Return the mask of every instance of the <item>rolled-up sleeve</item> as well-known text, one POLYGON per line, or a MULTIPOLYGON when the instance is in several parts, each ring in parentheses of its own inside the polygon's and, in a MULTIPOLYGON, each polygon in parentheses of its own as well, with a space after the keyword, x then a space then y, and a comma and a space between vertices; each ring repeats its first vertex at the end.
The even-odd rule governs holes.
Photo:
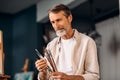
POLYGON ((99 66, 97 56, 98 58, 97 53, 97 51, 95 42, 91 39, 90 39, 87 45, 87 48, 85 62, 85 74, 83 74, 83 76, 85 79, 86 80, 99 80, 100 76, 99 78, 99 66))

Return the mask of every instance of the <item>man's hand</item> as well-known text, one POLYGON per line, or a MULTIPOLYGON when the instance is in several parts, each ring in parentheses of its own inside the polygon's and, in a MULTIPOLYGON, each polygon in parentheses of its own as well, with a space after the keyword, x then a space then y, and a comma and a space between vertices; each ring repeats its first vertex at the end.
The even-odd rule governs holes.
POLYGON ((51 78, 54 80, 70 80, 69 77, 70 76, 66 74, 61 72, 54 72, 51 74, 51 78))
POLYGON ((43 58, 38 60, 35 62, 35 65, 38 71, 42 72, 47 69, 47 63, 46 59, 43 58))
POLYGON ((40 80, 48 80, 47 73, 47 65, 48 67, 47 62, 45 58, 42 58, 38 60, 35 62, 35 65, 36 67, 39 72, 39 76, 40 80))
POLYGON ((78 75, 68 75, 64 73, 60 72, 54 72, 51 74, 51 78, 54 80, 84 80, 84 78, 82 76, 78 75))

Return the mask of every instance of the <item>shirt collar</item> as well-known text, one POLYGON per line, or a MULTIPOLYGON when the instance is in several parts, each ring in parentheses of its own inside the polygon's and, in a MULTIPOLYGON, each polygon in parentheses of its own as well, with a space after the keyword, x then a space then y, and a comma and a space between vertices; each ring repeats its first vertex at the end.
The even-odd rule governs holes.
MULTIPOLYGON (((79 33, 76 29, 73 29, 74 31, 73 40, 74 38, 77 42, 79 33)), ((58 37, 58 42, 56 43, 60 44, 61 42, 61 37, 58 37)))

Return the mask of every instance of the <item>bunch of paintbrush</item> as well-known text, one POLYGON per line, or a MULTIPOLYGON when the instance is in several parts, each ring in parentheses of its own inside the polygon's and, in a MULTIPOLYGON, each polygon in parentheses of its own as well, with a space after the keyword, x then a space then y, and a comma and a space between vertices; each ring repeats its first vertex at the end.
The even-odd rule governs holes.
MULTIPOLYGON (((57 67, 56 66, 53 58, 51 52, 45 49, 44 50, 44 54, 47 60, 50 64, 50 66, 47 66, 47 69, 51 72, 56 72, 57 71, 57 67), (51 70, 51 68, 52 68, 52 69, 51 70)), ((36 49, 35 50, 37 55, 41 58, 43 58, 43 57, 40 52, 36 49)))
POLYGON ((55 64, 54 60, 50 51, 46 49, 44 49, 44 52, 45 56, 49 62, 52 68, 53 72, 56 72, 57 70, 56 64, 55 64))
MULTIPOLYGON (((43 57, 40 52, 36 49, 35 48, 36 53, 39 57, 40 59, 43 58, 43 57)), ((51 72, 52 72, 51 68, 48 66, 47 65, 47 69, 51 72)))

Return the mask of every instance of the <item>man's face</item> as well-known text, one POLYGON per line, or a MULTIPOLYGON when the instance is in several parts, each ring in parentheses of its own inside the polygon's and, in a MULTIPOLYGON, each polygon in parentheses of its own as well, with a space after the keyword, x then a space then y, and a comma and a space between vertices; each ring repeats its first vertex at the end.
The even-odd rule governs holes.
POLYGON ((63 36, 67 34, 71 27, 72 16, 71 15, 67 17, 66 17, 64 12, 62 11, 61 11, 57 13, 50 12, 49 14, 49 18, 52 25, 58 37, 59 35, 60 37, 63 36))

